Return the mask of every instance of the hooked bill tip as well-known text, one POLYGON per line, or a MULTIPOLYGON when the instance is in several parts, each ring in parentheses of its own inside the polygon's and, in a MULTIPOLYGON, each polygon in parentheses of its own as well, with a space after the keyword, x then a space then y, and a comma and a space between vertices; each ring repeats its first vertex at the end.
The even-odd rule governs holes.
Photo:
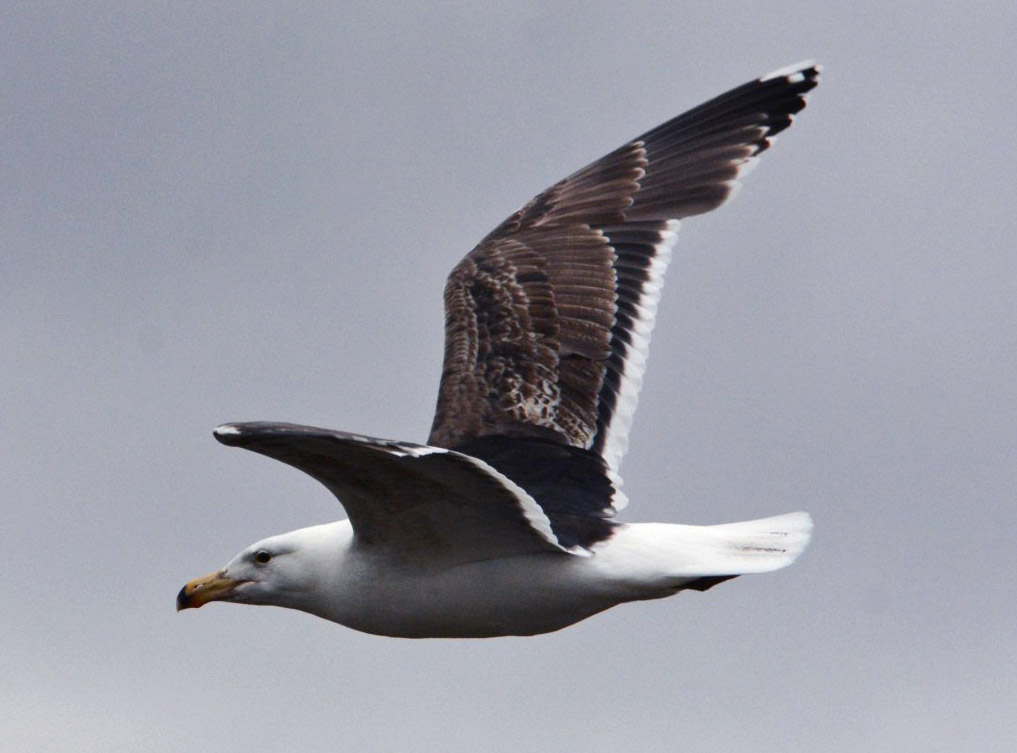
POLYGON ((190 607, 190 598, 187 592, 187 587, 183 586, 179 591, 176 598, 176 611, 179 612, 190 607))

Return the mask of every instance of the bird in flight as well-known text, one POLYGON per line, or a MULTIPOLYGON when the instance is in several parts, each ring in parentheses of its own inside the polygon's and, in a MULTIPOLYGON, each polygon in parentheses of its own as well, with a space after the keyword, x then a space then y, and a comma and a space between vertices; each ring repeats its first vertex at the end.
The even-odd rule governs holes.
POLYGON ((663 279, 681 219, 717 208, 731 196, 740 178, 804 106, 806 94, 818 84, 819 67, 809 62, 776 71, 727 92, 651 130, 545 190, 499 225, 450 272, 445 289, 445 353, 436 411, 427 445, 291 424, 262 422, 224 424, 213 432, 219 442, 272 457, 311 475, 339 499, 349 519, 269 537, 244 549, 220 570, 187 583, 177 595, 178 611, 215 601, 278 606, 301 610, 363 632, 398 637, 487 637, 551 633, 623 602, 661 598, 689 589, 701 591, 742 574, 773 571, 793 563, 809 542, 812 519, 803 511, 752 521, 706 526, 658 523, 625 524, 614 516, 626 504, 618 471, 634 414, 663 279))

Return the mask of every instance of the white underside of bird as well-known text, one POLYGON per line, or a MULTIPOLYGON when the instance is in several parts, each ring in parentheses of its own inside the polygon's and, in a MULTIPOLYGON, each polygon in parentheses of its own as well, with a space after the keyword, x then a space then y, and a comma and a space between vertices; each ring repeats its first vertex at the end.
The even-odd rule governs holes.
POLYGON ((252 545, 220 571, 193 582, 192 593, 240 603, 275 605, 300 610, 363 632, 396 637, 471 638, 537 634, 556 631, 624 602, 663 598, 686 589, 704 590, 726 576, 773 571, 791 564, 808 544, 812 523, 807 513, 793 513, 759 520, 709 526, 654 523, 621 524, 607 542, 594 546, 589 556, 567 556, 551 551, 466 562, 450 566, 437 562, 431 566, 357 545, 352 526, 346 520, 290 532, 252 545), (253 559, 258 551, 273 551, 272 560, 260 567, 253 559))

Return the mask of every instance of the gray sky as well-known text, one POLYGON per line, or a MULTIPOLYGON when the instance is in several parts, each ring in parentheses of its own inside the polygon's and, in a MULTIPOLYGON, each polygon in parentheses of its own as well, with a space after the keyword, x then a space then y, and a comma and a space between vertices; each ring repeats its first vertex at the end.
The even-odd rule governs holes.
POLYGON ((504 751, 1006 751, 1017 737, 1017 613, 1012 594, 1017 563, 1017 273, 1014 159, 1017 12, 1011 4, 717 2, 556 4, 513 2, 302 4, 5 4, 0 11, 0 493, 3 503, 0 633, 0 748, 38 751, 355 750, 504 751), (547 185, 669 117, 750 78, 809 56, 825 64, 824 80, 794 128, 782 136, 729 207, 685 223, 663 302, 624 474, 631 503, 623 519, 713 523, 808 509, 818 524, 811 550, 789 571, 741 578, 707 593, 617 608, 562 632, 533 639, 416 642, 367 636, 293 611, 219 605, 175 615, 176 590, 259 537, 341 517, 339 505, 309 478, 267 459, 217 446, 210 430, 223 420, 284 420, 420 441, 428 431, 440 371, 443 276, 499 220, 547 185))

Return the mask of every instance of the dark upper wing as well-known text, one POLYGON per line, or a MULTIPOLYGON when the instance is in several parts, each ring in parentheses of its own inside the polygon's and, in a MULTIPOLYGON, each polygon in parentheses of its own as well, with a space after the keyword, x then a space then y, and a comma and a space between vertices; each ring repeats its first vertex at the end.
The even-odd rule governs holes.
POLYGON ((818 67, 803 63, 743 85, 661 125, 546 190, 496 228, 450 274, 445 291, 446 347, 437 409, 428 443, 453 449, 485 436, 532 437, 587 450, 603 459, 603 470, 612 480, 626 448, 664 274, 680 218, 712 210, 729 198, 740 174, 805 105, 805 94, 818 84, 818 67))
POLYGON ((470 561, 545 551, 586 554, 577 540, 559 539, 542 507, 516 483, 480 459, 446 449, 282 423, 254 422, 222 425, 215 430, 215 438, 225 445, 242 447, 276 459, 305 472, 326 486, 344 504, 359 544, 387 549, 407 559, 420 558, 446 565, 470 561))

